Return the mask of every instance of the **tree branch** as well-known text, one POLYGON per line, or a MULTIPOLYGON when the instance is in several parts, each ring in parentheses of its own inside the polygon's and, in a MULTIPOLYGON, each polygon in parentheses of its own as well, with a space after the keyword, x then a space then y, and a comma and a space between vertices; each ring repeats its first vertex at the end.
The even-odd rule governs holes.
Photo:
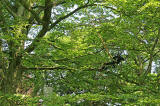
POLYGON ((13 8, 10 4, 10 3, 5 0, 2 0, 1 3, 6 6, 7 11, 14 17, 17 17, 17 14, 15 13, 13 8))
POLYGON ((159 28, 157 37, 156 38, 154 42, 153 47, 152 46, 150 53, 151 51, 150 56, 149 64, 147 70, 145 74, 151 73, 152 64, 153 58, 154 54, 153 56, 153 51, 155 50, 156 46, 158 43, 160 35, 160 28, 159 28))
POLYGON ((49 27, 51 14, 51 10, 52 8, 49 2, 50 2, 50 0, 46 0, 45 3, 45 7, 43 21, 44 21, 43 24, 44 22, 42 29, 32 43, 29 47, 25 49, 25 52, 29 52, 28 53, 33 51, 37 45, 36 42, 37 44, 44 35, 45 35, 48 30, 50 30, 60 22, 65 19, 67 18, 79 10, 83 8, 85 8, 89 6, 93 6, 95 4, 86 5, 79 7, 73 11, 66 15, 62 17, 61 17, 49 27))
MULTIPOLYGON (((157 56, 157 55, 160 51, 159 49, 157 52, 153 54, 153 57, 157 56)), ((149 60, 151 59, 149 58, 147 58, 147 59, 143 61, 143 64, 149 60)))
POLYGON ((70 68, 63 66, 59 66, 57 67, 22 67, 22 69, 27 70, 56 70, 60 69, 65 70, 65 69, 68 70, 75 70, 77 69, 70 68))
POLYGON ((51 16, 51 12, 52 6, 49 5, 51 1, 50 0, 46 0, 45 3, 44 15, 43 20, 43 25, 41 30, 34 40, 33 41, 31 45, 27 48, 26 47, 25 52, 29 52, 28 53, 33 51, 37 45, 36 43, 38 43, 44 35, 45 35, 49 28, 50 20, 51 16))
POLYGON ((65 1, 61 1, 57 3, 53 3, 54 6, 58 6, 63 4, 67 2, 65 1))
MULTIPOLYGON (((65 1, 61 1, 59 2, 54 2, 50 3, 50 5, 57 6, 61 5, 67 2, 65 1)), ((36 5, 32 7, 32 9, 36 9, 36 8, 40 9, 44 9, 45 7, 40 5, 36 5)))
POLYGON ((72 15, 81 9, 85 8, 89 6, 94 6, 96 4, 91 4, 87 5, 88 4, 81 6, 76 9, 73 11, 64 16, 63 16, 58 19, 53 23, 51 25, 49 29, 50 29, 50 30, 60 22, 65 19, 72 15))
POLYGON ((24 8, 30 12, 31 12, 31 13, 39 24, 43 23, 41 19, 40 19, 38 15, 34 10, 30 9, 28 5, 26 3, 19 0, 18 1, 19 3, 24 6, 24 8))

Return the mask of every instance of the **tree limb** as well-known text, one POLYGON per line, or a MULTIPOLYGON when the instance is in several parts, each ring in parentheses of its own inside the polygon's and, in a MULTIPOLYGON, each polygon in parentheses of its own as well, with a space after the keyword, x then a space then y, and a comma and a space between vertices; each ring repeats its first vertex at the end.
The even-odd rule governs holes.
MULTIPOLYGON (((159 49, 157 52, 153 54, 153 57, 157 56, 157 55, 160 51, 159 49)), ((144 63, 146 62, 151 59, 149 58, 147 58, 147 59, 142 62, 144 63)))
POLYGON ((37 13, 33 10, 29 8, 29 7, 26 3, 19 0, 18 1, 19 3, 24 6, 24 8, 30 12, 31 12, 31 14, 35 17, 36 21, 40 24, 43 23, 41 19, 39 17, 37 13))
POLYGON ((7 11, 14 17, 17 17, 17 15, 14 10, 14 9, 10 4, 10 3, 5 0, 2 0, 1 3, 6 6, 7 11))
POLYGON ((50 22, 51 12, 52 7, 50 6, 49 5, 51 1, 50 0, 46 0, 45 3, 45 7, 46 7, 44 11, 43 24, 42 29, 41 30, 33 41, 31 45, 27 48, 26 47, 25 52, 28 52, 29 53, 33 51, 37 45, 36 42, 37 44, 46 33, 48 31, 50 22))
POLYGON ((51 25, 49 28, 51 13, 51 9, 52 9, 51 5, 49 5, 50 0, 46 0, 45 5, 46 3, 45 7, 43 21, 44 21, 43 24, 44 22, 42 29, 32 43, 29 47, 25 49, 25 52, 29 52, 28 53, 33 51, 37 45, 36 43, 38 43, 42 37, 46 34, 46 32, 50 30, 60 22, 65 19, 67 18, 79 10, 83 8, 87 8, 86 7, 95 5, 96 4, 84 5, 80 7, 79 7, 73 11, 66 15, 62 17, 61 17, 56 21, 52 24, 51 25))
POLYGON ((60 66, 56 67, 22 67, 23 70, 56 70, 60 69, 65 70, 75 70, 77 69, 70 68, 63 66, 60 66))
POLYGON ((159 28, 157 37, 156 38, 154 42, 153 47, 152 46, 150 53, 151 51, 150 56, 149 64, 147 70, 145 74, 151 73, 152 63, 154 54, 153 53, 156 47, 156 46, 158 43, 160 35, 160 28, 159 28))
POLYGON ((51 24, 50 29, 49 27, 50 30, 60 22, 65 19, 72 15, 81 9, 85 8, 89 6, 94 6, 96 4, 91 4, 87 5, 88 4, 81 6, 76 9, 73 11, 62 17, 61 17, 55 21, 55 22, 51 24))

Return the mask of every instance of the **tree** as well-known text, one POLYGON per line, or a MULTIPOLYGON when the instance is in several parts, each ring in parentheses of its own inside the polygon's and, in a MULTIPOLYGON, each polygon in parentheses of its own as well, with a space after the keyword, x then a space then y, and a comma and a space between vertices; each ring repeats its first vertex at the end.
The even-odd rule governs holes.
POLYGON ((38 95, 44 95, 43 93, 44 86, 48 86, 52 87, 55 94, 54 95, 53 99, 59 98, 63 105, 67 103, 74 105, 80 104, 85 105, 97 105, 116 104, 135 104, 133 105, 151 103, 149 104, 159 103, 159 98, 157 94, 159 94, 159 73, 155 74, 150 74, 152 70, 152 63, 158 60, 159 54, 159 48, 158 50, 160 33, 159 26, 159 0, 146 1, 148 0, 137 1, 117 0, 118 1, 111 0, 107 1, 103 0, 98 1, 92 0, 81 0, 77 1, 67 0, 53 0, 1 0, 0 11, 1 15, 0 20, 1 33, 0 38, 0 46, 1 50, 0 55, 0 80, 1 78, 0 87, 1 93, 14 94, 18 93, 25 94, 31 94, 33 98, 38 95), (121 54, 125 61, 105 69, 101 69, 103 63, 114 61, 112 57, 117 54, 121 54), (148 100, 152 98, 152 102, 148 100), (60 96, 54 96, 58 94, 60 96))
POLYGON ((28 53, 29 54, 34 51, 41 40, 46 34, 48 32, 52 30, 57 25, 62 21, 75 13, 81 9, 91 6, 95 6, 94 2, 89 2, 85 3, 85 1, 78 2, 64 1, 59 1, 45 0, 39 1, 31 0, 23 1, 18 0, 6 1, 2 0, 1 3, 1 56, 1 70, 1 81, 2 79, 1 86, 1 90, 4 92, 11 93, 15 93, 19 82, 21 79, 25 69, 23 69, 22 60, 24 56, 28 53), (39 25, 38 29, 40 30, 34 34, 36 34, 34 39, 29 39, 30 34, 32 34, 32 28, 33 30, 35 25, 36 26, 39 25), (74 10, 70 12, 71 11, 68 11, 69 6, 73 7, 76 3, 78 7, 74 10), (56 10, 59 12, 53 11, 53 15, 51 11, 55 9, 53 8, 58 8, 58 9, 62 8, 65 10, 56 10), (32 43, 28 46, 25 46, 25 43, 30 41, 32 43))

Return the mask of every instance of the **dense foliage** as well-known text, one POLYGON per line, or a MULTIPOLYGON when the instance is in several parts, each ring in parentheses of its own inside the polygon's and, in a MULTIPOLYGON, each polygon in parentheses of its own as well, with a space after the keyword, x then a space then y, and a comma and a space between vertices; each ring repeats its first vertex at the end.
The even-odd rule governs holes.
POLYGON ((28 105, 34 106, 42 104, 46 106, 78 106, 94 106, 117 105, 153 105, 160 104, 160 79, 159 62, 160 52, 159 48, 160 30, 160 0, 0 0, 0 104, 6 106, 28 105))

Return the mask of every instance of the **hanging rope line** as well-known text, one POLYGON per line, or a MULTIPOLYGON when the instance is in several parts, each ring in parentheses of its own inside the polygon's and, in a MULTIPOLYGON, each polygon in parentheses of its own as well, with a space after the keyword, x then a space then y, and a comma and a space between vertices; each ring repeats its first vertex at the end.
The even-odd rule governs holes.
POLYGON ((109 50, 106 45, 101 35, 99 33, 98 36, 100 39, 104 47, 106 52, 111 59, 113 59, 112 55, 109 53, 109 50))

